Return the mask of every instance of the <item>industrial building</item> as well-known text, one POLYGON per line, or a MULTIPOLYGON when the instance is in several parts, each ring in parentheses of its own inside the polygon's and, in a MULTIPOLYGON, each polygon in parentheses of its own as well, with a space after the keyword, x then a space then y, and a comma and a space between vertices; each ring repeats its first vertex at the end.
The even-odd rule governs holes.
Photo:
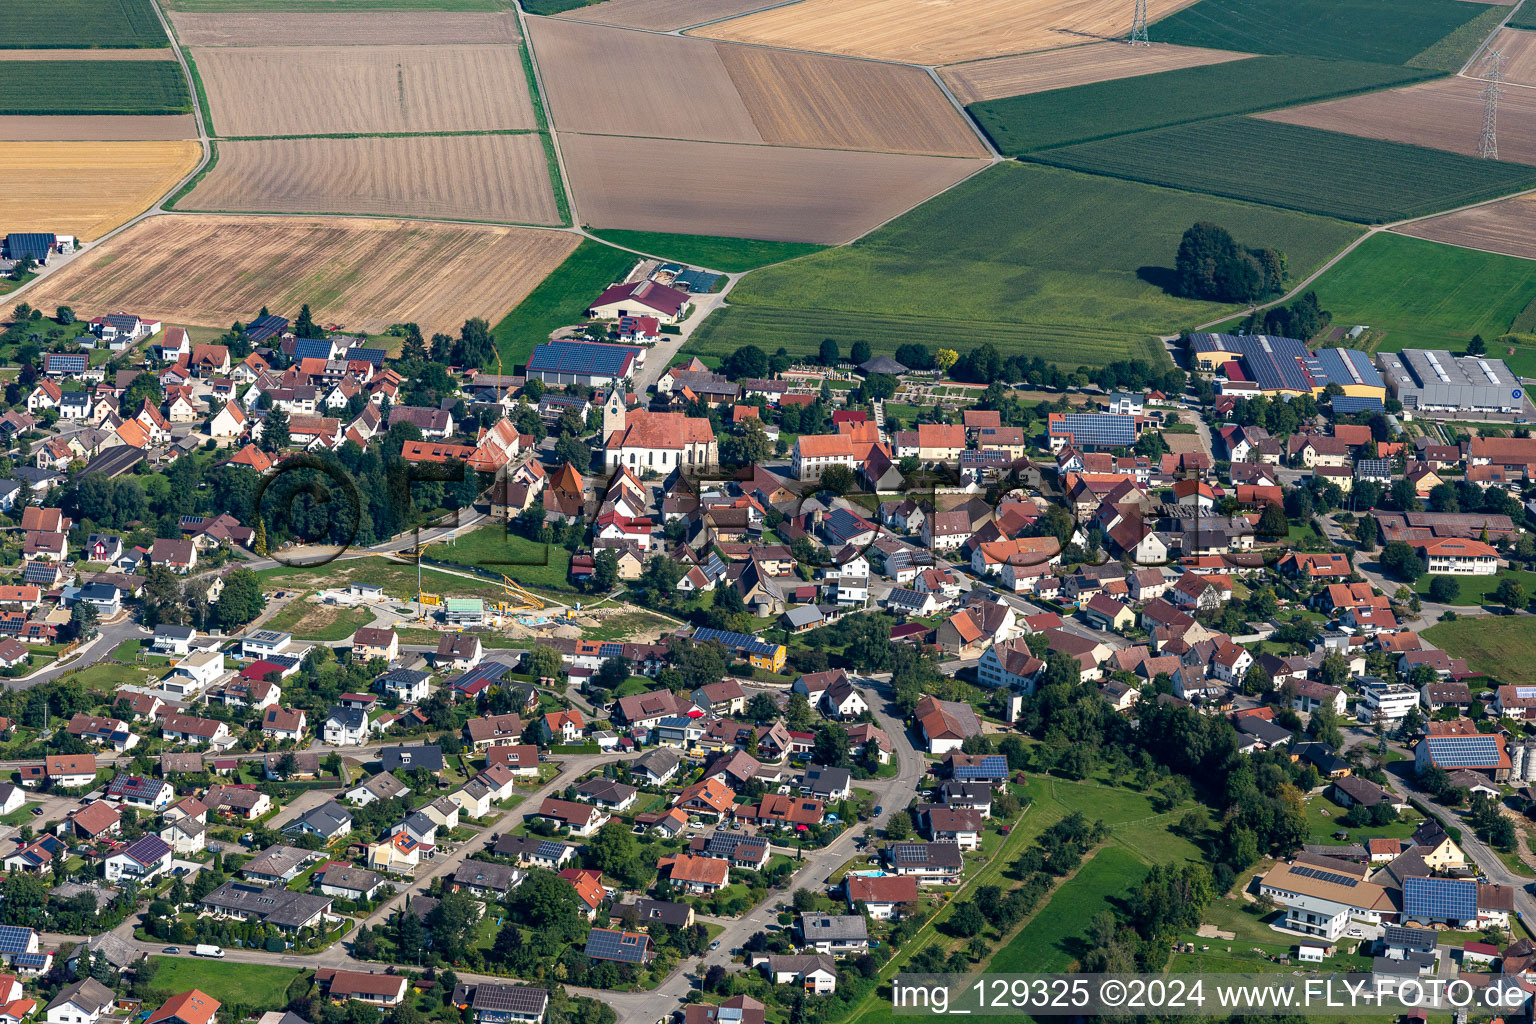
POLYGON ((1300 339, 1262 335, 1235 335, 1203 333, 1191 335, 1189 341, 1191 363, 1196 369, 1221 375, 1229 382, 1247 386, 1232 389, 1282 396, 1309 394, 1320 397, 1330 385, 1338 385, 1345 396, 1354 399, 1381 401, 1385 397, 1386 385, 1364 351, 1343 348, 1323 348, 1312 354, 1300 339))
POLYGON ((535 346, 526 369, 527 378, 541 380, 545 385, 560 386, 572 384, 601 387, 611 385, 628 377, 644 363, 644 350, 638 347, 584 342, 556 341, 535 346))
POLYGON ((1502 360, 1480 356, 1457 356, 1445 350, 1406 349, 1398 353, 1383 353, 1378 356, 1388 389, 1402 404, 1405 411, 1439 411, 1460 413, 1517 411, 1524 405, 1523 385, 1502 360))

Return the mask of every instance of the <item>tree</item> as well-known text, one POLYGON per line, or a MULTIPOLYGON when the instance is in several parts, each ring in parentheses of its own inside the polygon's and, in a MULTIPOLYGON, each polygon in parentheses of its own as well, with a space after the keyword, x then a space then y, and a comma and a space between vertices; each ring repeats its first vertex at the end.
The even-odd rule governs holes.
POLYGON ((495 362, 495 351, 494 342, 488 322, 481 318, 472 318, 463 323, 458 341, 453 345, 451 362, 455 365, 464 368, 484 366, 495 362))
POLYGON ((322 338, 323 334, 315 323, 309 306, 306 302, 302 306, 294 327, 294 331, 297 338, 309 339, 322 338))
POLYGON ((288 414, 280 407, 269 410, 263 423, 260 445, 263 450, 270 453, 279 452, 291 443, 289 420, 288 414))
POLYGON ((232 632, 260 615, 265 605, 259 578, 250 570, 236 569, 225 578, 225 585, 217 605, 217 618, 221 628, 227 633, 232 632))
POLYGON ((56 311, 55 319, 61 325, 67 326, 73 324, 76 319, 74 310, 68 306, 59 306, 56 311))
POLYGON ((1245 248, 1237 243, 1226 229, 1210 222, 1197 222, 1184 232, 1175 257, 1174 293, 1184 297, 1223 302, 1248 302, 1280 290, 1284 275, 1283 258, 1274 250, 1245 248))
POLYGON ((857 483, 853 471, 847 466, 835 464, 826 468, 823 472, 818 485, 820 489, 831 491, 839 495, 846 494, 855 488, 857 483))
POLYGON ((94 637, 98 631, 98 612, 96 606, 88 601, 78 599, 71 612, 71 626, 77 639, 86 640, 94 637))
POLYGON ((947 373, 951 367, 953 367, 959 358, 958 352, 952 349, 941 348, 934 355, 934 365, 942 372, 947 373))
POLYGON ((126 418, 136 416, 147 402, 158 406, 162 398, 162 390, 157 376, 152 373, 144 372, 135 377, 126 390, 120 403, 121 414, 126 418))
POLYGON ((761 349, 753 345, 747 345, 738 348, 723 361, 721 368, 723 374, 733 380, 763 378, 768 372, 768 357, 761 349))
POLYGON ((886 838, 893 841, 901 841, 910 838, 913 833, 910 818, 905 811, 898 811, 891 816, 886 825, 885 834, 886 838))
POLYGON ((562 673, 563 661, 558 650, 545 644, 536 644, 525 655, 523 661, 523 669, 536 680, 543 678, 556 678, 562 673))
POLYGON ((594 683, 604 689, 611 690, 616 689, 629 679, 631 667, 629 660, 621 656, 606 658, 599 666, 593 677, 594 683))
POLYGON ((1275 538, 1287 536, 1289 524, 1282 505, 1274 502, 1268 502, 1265 506, 1261 514, 1258 526, 1258 534, 1267 538, 1275 538))
POLYGON ((830 367, 838 365, 841 360, 839 346, 836 340, 831 338, 824 338, 821 342, 819 347, 818 360, 821 365, 830 367))
POLYGON ((554 451, 557 462, 568 463, 576 467, 579 472, 585 472, 592 460, 592 448, 577 436, 567 434, 560 437, 555 444, 554 451))
POLYGON ((429 913, 426 923, 432 935, 434 947, 449 961, 456 961, 462 958, 473 945, 481 910, 479 904, 464 890, 445 891, 439 904, 429 913))
POLYGON ((1428 591, 1428 595, 1431 601, 1443 604, 1454 603, 1459 596, 1460 590, 1460 583, 1454 576, 1436 575, 1431 581, 1428 591))
POLYGON ((863 340, 859 340, 854 342, 850 350, 849 360, 855 365, 859 365, 869 360, 872 354, 869 344, 863 340))
POLYGON ((1382 547, 1379 560, 1383 567, 1396 578, 1410 584, 1416 581, 1425 571, 1425 565, 1409 544, 1403 541, 1392 541, 1382 547))
POLYGON ((610 591, 619 583, 619 562, 617 553, 612 548, 605 548, 598 552, 594 559, 594 570, 591 580, 592 590, 600 593, 610 591))
POLYGON ((1273 679, 1256 660, 1247 670, 1243 678, 1241 690, 1245 695, 1257 695, 1266 693, 1273 689, 1273 679))
POLYGON ((956 906, 947 923, 950 931, 957 936, 969 938, 980 934, 985 927, 986 918, 974 900, 968 900, 956 906))
POLYGON ((837 726, 828 724, 817 729, 812 750, 813 762, 822 765, 836 767, 846 765, 848 761, 850 740, 847 731, 837 726))
POLYGON ((1486 343, 1480 334, 1474 334, 1470 340, 1466 348, 1466 355, 1473 356, 1484 354, 1486 351, 1486 343))
POLYGON ((1528 597, 1525 587, 1516 578, 1507 576, 1501 580, 1493 596, 1496 602, 1512 612, 1517 611, 1525 607, 1528 597))

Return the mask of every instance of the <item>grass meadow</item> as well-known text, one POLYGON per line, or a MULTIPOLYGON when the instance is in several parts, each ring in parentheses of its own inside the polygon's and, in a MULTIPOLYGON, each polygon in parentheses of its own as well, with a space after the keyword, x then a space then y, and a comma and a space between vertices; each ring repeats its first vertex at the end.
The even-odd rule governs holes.
POLYGON ((1529 678, 1529 668, 1536 660, 1536 630, 1531 630, 1528 619, 1522 616, 1502 616, 1498 617, 1464 617, 1451 622, 1441 622, 1423 631, 1424 638, 1453 657, 1465 658, 1473 671, 1512 683, 1529 678))
POLYGON ((1536 187, 1536 167, 1473 158, 1449 152, 1249 118, 1232 118, 1174 127, 1033 154, 1031 159, 1089 172, 1288 208, 1309 213, 1366 223, 1387 222, 1421 216, 1536 187))
POLYGON ((1237 311, 1233 306, 1175 298, 1165 290, 1181 235, 1193 222, 1207 220, 1224 225, 1244 244, 1282 249, 1292 278, 1304 275, 1351 242, 1360 229, 1338 221, 1251 204, 1027 164, 1006 163, 985 171, 855 243, 749 274, 731 291, 726 311, 712 314, 683 348, 688 354, 723 355, 748 342, 771 352, 782 346, 793 354, 812 354, 825 336, 837 339, 844 349, 864 339, 878 352, 892 353, 902 342, 920 341, 964 351, 988 341, 1006 354, 1033 355, 1072 369, 1133 357, 1162 362, 1167 358, 1155 336, 1237 311))
POLYGON ((1239 61, 1187 68, 972 104, 968 109, 1002 152, 1012 155, 1226 116, 1258 112, 1419 81, 1436 76, 1438 72, 1366 62, 1272 55, 1239 61))
POLYGON ((252 964, 228 965, 215 960, 195 959, 185 956, 153 956, 156 970, 145 994, 157 1000, 194 987, 226 1004, 237 1005, 250 1010, 283 1009, 289 998, 288 987, 305 972, 298 968, 252 964))
POLYGON ((29 61, 20 66, 26 73, 15 75, 0 95, 0 115, 162 115, 191 113, 192 103, 180 65, 174 61, 92 61, 87 70, 77 62, 65 60, 29 61))
POLYGON ((503 361, 502 373, 512 374, 514 365, 526 363, 535 346, 547 340, 550 333, 561 327, 582 322, 582 312, 608 285, 622 279, 639 259, 632 253, 586 239, 493 328, 496 347, 503 361))
POLYGON ((827 248, 817 244, 610 229, 590 230, 596 236, 617 245, 703 268, 734 273, 750 270, 817 252, 827 248))
POLYGON ((169 42, 155 13, 152 0, 48 0, 44 2, 16 2, 0 3, 0 47, 20 49, 60 48, 156 48, 169 46, 169 42))
POLYGON ((1129 894, 1147 873, 1148 866, 1127 849, 1112 845, 1103 848, 1084 864, 1073 878, 1062 884, 1028 924, 1005 946, 994 954, 987 968, 990 973, 1059 973, 1067 971, 1075 961, 1079 952, 1078 943, 1093 916, 1111 909, 1113 901, 1129 894))

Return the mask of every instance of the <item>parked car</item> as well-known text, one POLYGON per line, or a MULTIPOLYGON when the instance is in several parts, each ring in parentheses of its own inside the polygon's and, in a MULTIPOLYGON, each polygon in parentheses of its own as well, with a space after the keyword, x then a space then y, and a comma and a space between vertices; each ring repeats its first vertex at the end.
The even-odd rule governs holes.
POLYGON ((169 946, 162 950, 163 954, 170 955, 175 955, 180 953, 179 947, 175 946, 169 946))

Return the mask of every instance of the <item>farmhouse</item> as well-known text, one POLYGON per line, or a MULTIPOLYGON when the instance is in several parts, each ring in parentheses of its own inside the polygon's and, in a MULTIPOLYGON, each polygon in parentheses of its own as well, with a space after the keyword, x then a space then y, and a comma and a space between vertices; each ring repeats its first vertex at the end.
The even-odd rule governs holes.
POLYGON ((676 324, 692 305, 687 293, 656 282, 647 280, 635 283, 612 285, 597 298, 586 311, 588 316, 597 319, 615 319, 632 316, 650 316, 667 325, 676 324))

